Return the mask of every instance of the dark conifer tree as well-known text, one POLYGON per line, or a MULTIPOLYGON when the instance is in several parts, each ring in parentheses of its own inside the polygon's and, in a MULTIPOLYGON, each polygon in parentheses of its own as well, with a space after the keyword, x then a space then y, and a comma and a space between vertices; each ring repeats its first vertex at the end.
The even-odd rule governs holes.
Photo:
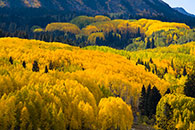
POLYGON ((171 93, 170 88, 168 88, 164 95, 169 94, 171 93))
POLYGON ((12 65, 13 64, 13 60, 11 56, 9 59, 9 61, 12 65))
POLYGON ((38 63, 37 61, 34 61, 32 71, 35 72, 39 72, 39 68, 38 63))
POLYGON ((153 63, 153 61, 151 57, 150 59, 150 63, 154 64, 153 63))
POLYGON ((185 84, 184 91, 185 95, 191 97, 195 98, 195 73, 193 72, 192 74, 188 75, 188 78, 185 84))
POLYGON ((48 73, 48 69, 46 65, 45 68, 45 73, 48 73))
POLYGON ((166 66, 165 69, 164 74, 168 73, 168 70, 166 66))
POLYGON ((155 71, 157 75, 158 72, 156 64, 154 65, 155 67, 155 71))
POLYGON ((53 70, 53 65, 52 61, 50 61, 49 66, 49 70, 53 70))
POLYGON ((27 62, 23 61, 22 65, 25 69, 26 67, 26 63, 27 62))
POLYGON ((141 97, 139 99, 139 107, 140 113, 141 115, 145 115, 146 113, 145 112, 145 108, 146 102, 145 104, 146 100, 146 90, 144 85, 143 85, 141 93, 141 97))
POLYGON ((150 117, 151 119, 152 115, 156 114, 156 107, 160 99, 161 99, 161 95, 158 89, 154 86, 152 89, 148 99, 148 106, 149 110, 148 108, 149 114, 149 119, 150 117))
POLYGON ((172 69, 175 70, 174 65, 173 59, 172 58, 171 65, 172 69))
POLYGON ((154 39, 152 37, 152 41, 150 47, 151 48, 155 48, 154 39))
POLYGON ((138 27, 137 37, 141 37, 141 34, 140 27, 138 27))
POLYGON ((184 66, 183 72, 183 76, 186 76, 187 74, 186 67, 184 66))
POLYGON ((146 49, 149 49, 151 46, 150 40, 151 39, 147 38, 146 49))
POLYGON ((151 103, 149 99, 151 91, 151 86, 150 83, 147 89, 146 98, 145 106, 145 110, 146 116, 150 117, 149 116, 151 107, 150 105, 151 103))

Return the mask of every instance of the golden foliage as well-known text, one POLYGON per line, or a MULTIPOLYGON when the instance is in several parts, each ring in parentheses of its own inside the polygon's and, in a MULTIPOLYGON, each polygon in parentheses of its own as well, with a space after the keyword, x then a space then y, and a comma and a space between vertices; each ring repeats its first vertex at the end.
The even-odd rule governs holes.
POLYGON ((158 31, 163 30, 167 31, 173 29, 180 29, 178 28, 190 29, 190 27, 183 23, 166 22, 162 22, 158 20, 157 20, 141 19, 135 22, 136 23, 141 26, 147 36, 150 36, 153 32, 157 32, 158 31))
POLYGON ((44 29, 41 28, 37 28, 32 31, 36 33, 39 32, 44 32, 44 29))
MULTIPOLYGON (((122 56, 110 53, 105 53, 98 51, 86 50, 60 43, 48 43, 41 41, 31 40, 27 40, 16 38, 2 38, 0 41, 0 95, 0 129, 14 128, 17 127, 33 129, 52 129, 58 129, 63 128, 78 129, 87 128, 95 129, 100 128, 98 124, 104 123, 97 120, 99 114, 102 116, 107 114, 101 112, 101 115, 99 112, 103 104, 109 109, 104 112, 109 112, 110 106, 109 104, 115 104, 118 115, 125 115, 125 117, 132 117, 130 107, 126 105, 123 101, 131 105, 132 109, 136 111, 141 88, 143 85, 148 86, 149 84, 157 86, 161 93, 165 92, 169 86, 169 83, 160 79, 155 75, 150 72, 146 72, 142 66, 136 66, 135 62, 128 60, 122 56), (35 60, 38 62, 39 72, 32 72, 32 64, 35 60), (44 73, 45 69, 51 62, 54 70, 49 70, 49 73, 44 73), (112 96, 119 96, 123 99, 117 98, 102 99, 100 98, 112 96), (13 64, 10 64, 9 59, 10 55, 13 59, 13 64), (24 60, 26 63, 26 69, 21 65, 24 60), (99 102, 109 102, 108 105, 103 103, 98 107, 99 102), (121 107, 117 109, 117 105, 121 107), (9 113, 5 117, 5 113, 9 113), (129 113, 123 113, 125 111, 129 113)), ((131 127, 131 122, 133 118, 124 119, 122 116, 119 124, 115 124, 116 120, 112 117, 114 120, 111 127, 119 127, 123 129, 126 127, 131 127)))
POLYGON ((133 123, 133 115, 131 109, 130 105, 129 107, 121 98, 108 97, 110 98, 103 98, 100 102, 98 107, 99 109, 98 117, 99 125, 101 130, 112 129, 118 129, 122 130, 131 129, 131 127, 133 123))
POLYGON ((96 26, 90 25, 88 25, 88 26, 82 29, 83 34, 89 36, 90 34, 98 32, 99 30, 96 26))
POLYGON ((66 33, 69 32, 75 34, 79 34, 80 33, 80 29, 74 24, 68 23, 51 23, 49 24, 48 24, 45 30, 46 31, 50 32, 57 31, 62 31, 66 33))
POLYGON ((111 19, 109 17, 101 15, 98 15, 94 17, 96 22, 100 22, 111 21, 111 19))

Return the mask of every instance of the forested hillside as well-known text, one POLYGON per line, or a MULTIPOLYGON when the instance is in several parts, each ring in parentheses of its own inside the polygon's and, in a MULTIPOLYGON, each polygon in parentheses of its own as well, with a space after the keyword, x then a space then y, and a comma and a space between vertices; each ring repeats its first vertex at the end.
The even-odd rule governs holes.
MULTIPOLYGON (((187 16, 177 11, 172 8, 162 0, 136 0, 138 1, 132 0, 46 0, 48 1, 42 0, 14 0, 16 1, 10 0, 0 0, 0 6, 1 10, 0 15, 4 16, 8 21, 6 22, 16 22, 16 24, 20 24, 22 27, 20 19, 19 21, 15 19, 10 20, 11 16, 18 16, 23 19, 32 19, 32 18, 22 14, 31 14, 30 16, 32 16, 36 18, 41 18, 45 20, 50 20, 45 17, 46 15, 55 17, 57 15, 65 13, 68 14, 84 15, 88 15, 92 16, 101 14, 102 15, 107 15, 111 17, 118 18, 120 18, 119 17, 128 19, 129 18, 149 18, 167 21, 183 22, 187 23, 191 25, 194 25, 193 21, 195 21, 195 19, 189 16, 187 16), (34 15, 33 14, 37 13, 37 11, 42 14, 43 14, 43 16, 39 15, 38 16, 34 15), (16 12, 19 15, 15 15, 16 12), (12 10, 14 12, 9 12, 12 10), (26 11, 25 13, 22 11, 26 11), (32 11, 27 11, 30 10, 32 11)), ((31 22, 28 20, 26 21, 22 21, 26 23, 31 22)), ((34 21, 37 25, 38 21, 34 21)), ((52 17, 51 19, 55 20, 52 17)))
POLYGON ((159 47, 168 46, 172 44, 183 44, 191 41, 195 41, 195 30, 190 28, 189 26, 183 23, 166 22, 162 22, 158 20, 142 19, 137 20, 133 19, 126 20, 120 19, 115 19, 113 20, 106 16, 98 15, 94 17, 84 16, 79 16, 73 19, 69 22, 62 22, 48 23, 44 28, 39 26, 34 25, 29 31, 17 31, 16 26, 17 25, 11 24, 8 31, 0 30, 0 37, 18 37, 28 39, 35 39, 44 41, 49 42, 60 42, 65 43, 71 45, 83 47, 91 45, 107 46, 119 49, 125 49, 129 51, 133 51, 159 47))
MULTIPOLYGON (((195 130, 195 33, 195 29, 184 23, 166 22, 144 18, 140 19, 117 19, 116 14, 87 16, 83 15, 76 17, 77 14, 71 14, 52 12, 52 15, 45 15, 43 7, 51 6, 51 3, 43 4, 43 0, 34 0, 32 1, 23 1, 22 6, 28 6, 27 10, 31 13, 31 9, 39 8, 32 19, 37 20, 39 24, 28 24, 22 27, 13 22, 7 23, 5 18, 0 18, 0 126, 0 130, 78 130, 128 130, 140 128, 144 129, 181 130, 195 130), (6 21, 1 24, 1 19, 6 21), (44 12, 39 13, 40 9, 44 12)), ((9 7, 22 5, 13 5, 7 1, 0 0, 0 6, 5 6, 9 7)), ((83 4, 84 8, 87 1, 76 1, 77 4, 83 4)), ((150 0, 149 4, 159 2, 164 3, 159 0, 150 0)), ((17 19, 17 14, 12 17, 23 22, 23 17, 17 19)), ((60 6, 61 0, 52 1, 60 6)), ((115 5, 111 1, 107 1, 107 5, 115 5)), ((144 0, 147 7, 148 1, 144 0)), ((66 0, 71 4, 73 1, 66 0)), ((61 6, 59 10, 64 10, 61 6)), ((122 0, 114 2, 122 2, 122 0)), ((31 21, 31 17, 27 20, 31 21)), ((101 0, 100 3, 105 2, 101 0)))
POLYGON ((158 88, 163 95, 170 85, 169 82, 159 78, 150 72, 145 71, 143 66, 136 66, 135 62, 127 59, 124 57, 117 55, 95 51, 86 50, 59 43, 46 43, 41 41, 31 40, 26 40, 15 38, 2 38, 0 41, 0 49, 1 53, 0 58, 0 82, 1 86, 0 113, 0 124, 1 129, 15 128, 31 129, 35 129, 39 128, 44 129, 57 129, 61 128, 66 129, 95 129, 99 128, 103 129, 114 128, 118 128, 122 129, 131 127, 133 120, 133 113, 138 112, 138 100, 140 95, 141 89, 143 85, 158 88))
POLYGON ((131 52, 104 47, 91 46, 83 49, 60 43, 47 43, 42 41, 32 40, 27 40, 16 38, 1 38, 0 41, 0 90, 0 107, 0 129, 60 129, 122 129, 131 128, 134 121, 143 121, 150 124, 156 120, 156 127, 163 129, 173 129, 177 128, 194 130, 194 98, 189 98, 183 95, 184 94, 193 96, 194 89, 191 85, 194 79, 187 75, 193 76, 194 72, 193 66, 195 58, 194 53, 195 43, 190 43, 182 45, 174 45, 167 47, 135 52, 131 52), (174 104, 180 104, 185 112, 180 114, 180 107, 174 104), (168 116, 161 112, 163 111, 167 112, 168 116), (187 105, 183 104, 184 99, 187 105))
MULTIPOLYGON (((168 47, 131 52, 122 50, 118 50, 107 47, 89 46, 84 49, 89 50, 96 50, 104 52, 111 54, 118 54, 125 57, 130 60, 136 62, 136 65, 144 67, 146 71, 150 72, 156 75, 161 79, 165 80, 165 81, 170 83, 170 86, 162 97, 162 98, 158 104, 156 109, 150 106, 150 97, 147 96, 151 94, 151 89, 146 89, 143 85, 141 95, 139 99, 139 110, 141 117, 140 121, 150 124, 155 120, 151 119, 156 119, 156 123, 157 128, 160 128, 164 130, 169 129, 167 130, 178 129, 182 129, 195 130, 195 114, 194 116, 195 109, 194 102, 195 88, 194 84, 195 80, 195 67, 194 69, 195 58, 194 51, 195 43, 191 42, 183 45, 172 45, 168 47), (152 117, 151 111, 147 111, 153 109, 156 113, 156 118, 152 117), (190 97, 187 97, 182 94, 184 94, 190 97), (147 118, 150 118, 149 122, 147 118)), ((159 94, 155 93, 154 97, 158 99, 157 97, 161 98, 159 94)), ((155 98, 152 103, 155 103, 155 98)))

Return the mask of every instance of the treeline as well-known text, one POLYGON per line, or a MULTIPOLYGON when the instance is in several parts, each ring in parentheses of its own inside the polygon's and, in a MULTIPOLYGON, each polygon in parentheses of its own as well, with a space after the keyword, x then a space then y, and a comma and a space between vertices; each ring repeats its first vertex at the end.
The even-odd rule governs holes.
MULTIPOLYGON (((92 17, 86 16, 82 16, 76 17, 69 22, 60 22, 47 24, 43 27, 44 26, 32 26, 26 26, 24 30, 17 29, 17 25, 14 23, 10 23, 7 30, 4 29, 6 24, 1 24, 1 28, 0 35, 2 37, 18 37, 23 38, 40 40, 48 42, 60 42, 76 46, 84 47, 90 45, 110 46, 111 47, 120 49, 124 49, 132 51, 144 49, 154 48, 164 46, 168 46, 171 44, 179 44, 184 43, 195 40, 194 37, 195 33, 193 29, 190 29, 187 25, 179 23, 171 23, 154 20, 141 19, 139 20, 124 20, 118 19, 112 20, 106 16, 97 15, 99 16, 92 17)), ((67 20, 70 17, 74 17, 74 15, 67 16, 67 20)))

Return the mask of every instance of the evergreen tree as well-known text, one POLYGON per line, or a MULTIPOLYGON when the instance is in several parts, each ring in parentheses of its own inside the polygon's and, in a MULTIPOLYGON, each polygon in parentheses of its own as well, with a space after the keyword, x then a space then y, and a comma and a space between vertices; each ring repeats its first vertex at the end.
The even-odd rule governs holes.
POLYGON ((39 68, 38 63, 37 61, 34 61, 32 71, 35 72, 39 72, 39 68))
POLYGON ((13 60, 11 56, 9 59, 9 61, 12 65, 13 64, 13 60))
POLYGON ((150 59, 150 63, 154 64, 153 63, 153 61, 151 57, 150 59))
POLYGON ((195 73, 193 72, 192 74, 188 75, 188 78, 185 84, 184 91, 185 95, 191 97, 195 98, 195 73))
POLYGON ((145 104, 146 100, 146 90, 144 85, 143 85, 141 93, 141 97, 139 99, 139 107, 140 113, 141 115, 145 115, 146 113, 145 112, 145 108, 146 102, 145 104))
POLYGON ((48 69, 46 65, 45 68, 45 73, 48 73, 48 69))
POLYGON ((186 76, 187 74, 186 67, 184 66, 183 72, 183 76, 186 76))
POLYGON ((149 94, 148 105, 150 109, 148 109, 149 113, 149 117, 152 117, 152 115, 156 114, 156 107, 161 98, 161 95, 158 89, 154 86, 151 91, 150 96, 149 94))
POLYGON ((150 47, 151 48, 153 48, 151 49, 155 48, 154 39, 152 37, 152 41, 150 47))
POLYGON ((149 99, 151 91, 151 85, 149 84, 146 95, 145 109, 146 116, 150 117, 149 116, 151 107, 150 105, 151 103, 149 99))
POLYGON ((151 46, 150 40, 151 39, 147 38, 146 49, 150 48, 151 46))
POLYGON ((168 88, 164 95, 169 94, 171 93, 170 88, 168 88))
POLYGON ((137 37, 141 37, 141 34, 140 27, 138 27, 137 37))
POLYGON ((49 66, 49 70, 53 70, 53 66, 52 61, 50 61, 49 66))
POLYGON ((164 74, 168 73, 168 70, 166 66, 165 69, 164 74))
POLYGON ((156 75, 158 71, 157 68, 156 64, 155 65, 154 64, 156 75))
POLYGON ((24 60, 23 62, 22 65, 25 69, 26 68, 26 64, 24 60))
POLYGON ((171 65, 172 69, 175 70, 174 65, 173 59, 172 58, 171 65))

